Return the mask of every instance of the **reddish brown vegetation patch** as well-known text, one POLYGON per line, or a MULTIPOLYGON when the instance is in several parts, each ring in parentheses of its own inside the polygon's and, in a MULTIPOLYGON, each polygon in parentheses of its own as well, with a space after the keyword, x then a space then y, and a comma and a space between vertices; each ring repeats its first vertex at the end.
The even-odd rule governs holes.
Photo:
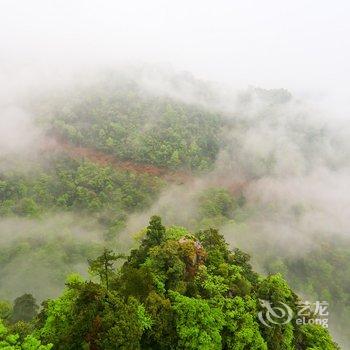
POLYGON ((159 177, 163 178, 167 181, 179 183, 184 183, 189 181, 192 179, 192 175, 188 172, 182 171, 172 171, 168 169, 151 165, 121 160, 113 155, 108 154, 86 147, 72 145, 66 141, 55 139, 47 139, 43 145, 42 149, 46 152, 53 152, 58 151, 67 154, 71 157, 77 159, 87 159, 96 164, 103 166, 111 166, 117 169, 159 177))

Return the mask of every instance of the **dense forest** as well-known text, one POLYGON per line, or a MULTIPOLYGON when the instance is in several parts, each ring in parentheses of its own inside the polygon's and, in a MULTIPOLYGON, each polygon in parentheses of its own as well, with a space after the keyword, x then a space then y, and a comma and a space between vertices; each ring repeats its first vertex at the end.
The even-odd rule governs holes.
POLYGON ((162 77, 167 93, 154 92, 142 79, 132 79, 116 73, 109 73, 86 84, 53 89, 21 98, 20 107, 32 116, 31 121, 41 135, 33 141, 33 154, 23 161, 17 153, 0 155, 0 348, 9 349, 317 349, 338 349, 330 335, 342 346, 349 341, 348 326, 350 319, 350 241, 346 234, 345 211, 341 211, 327 195, 317 196, 320 190, 341 190, 343 174, 349 161, 342 142, 323 124, 314 122, 308 109, 287 91, 252 88, 234 95, 220 93, 212 86, 185 74, 162 77), (294 322, 267 327, 258 320, 261 299, 286 303, 294 312, 300 299, 329 302, 329 331, 317 325, 298 325, 294 322))
POLYGON ((32 295, 25 294, 15 300, 13 308, 3 303, 1 311, 7 325, 0 324, 0 345, 5 349, 204 349, 337 349, 326 329, 319 325, 306 325, 298 326, 291 323, 264 327, 256 319, 260 298, 286 303, 294 310, 297 306, 298 298, 291 290, 280 274, 273 275, 263 278, 254 272, 249 262, 249 256, 238 249, 230 251, 222 235, 214 228, 193 234, 181 227, 164 228, 159 217, 152 217, 138 248, 131 251, 130 255, 118 254, 106 249, 97 258, 89 260, 90 280, 85 281, 78 275, 71 275, 66 282, 66 287, 62 295, 56 299, 43 302, 41 311, 32 295), (122 265, 116 267, 121 259, 122 265))

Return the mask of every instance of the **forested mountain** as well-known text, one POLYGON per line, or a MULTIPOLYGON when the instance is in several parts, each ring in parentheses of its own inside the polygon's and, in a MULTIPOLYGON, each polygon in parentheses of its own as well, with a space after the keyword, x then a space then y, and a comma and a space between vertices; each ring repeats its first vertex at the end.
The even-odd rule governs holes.
POLYGON ((349 165, 347 143, 323 123, 314 120, 312 109, 286 91, 254 88, 239 92, 223 91, 215 85, 197 80, 187 74, 165 75, 146 70, 125 74, 109 72, 82 84, 70 85, 22 97, 18 104, 29 115, 36 132, 26 161, 19 152, 1 153, 0 166, 0 319, 0 347, 10 349, 242 349, 337 349, 326 329, 318 326, 291 323, 267 327, 258 320, 258 312, 263 309, 258 299, 286 303, 295 313, 299 299, 328 302, 330 331, 339 344, 347 344, 350 312, 350 241, 348 235, 348 199, 345 189, 349 165), (154 216, 146 229, 148 218, 155 214, 161 215, 167 228, 154 216), (252 255, 252 262, 239 248, 252 255))
POLYGON ((259 298, 287 304, 292 310, 296 310, 298 298, 279 274, 261 278, 251 268, 248 255, 238 250, 230 251, 223 237, 214 229, 200 231, 194 235, 185 229, 178 227, 164 228, 159 217, 153 216, 139 247, 131 251, 130 256, 118 255, 106 249, 101 256, 89 261, 90 274, 97 277, 96 281, 84 281, 80 276, 70 276, 66 283, 66 289, 59 298, 44 302, 41 312, 36 316, 37 305, 31 295, 25 295, 15 300, 14 310, 6 315, 11 325, 9 330, 1 323, 0 346, 7 349, 113 349, 312 349, 337 349, 326 329, 319 325, 274 324, 273 327, 260 324, 256 318, 259 307, 259 298), (119 260, 125 261, 120 268, 114 267, 119 260), (32 321, 24 325, 23 321, 32 321))

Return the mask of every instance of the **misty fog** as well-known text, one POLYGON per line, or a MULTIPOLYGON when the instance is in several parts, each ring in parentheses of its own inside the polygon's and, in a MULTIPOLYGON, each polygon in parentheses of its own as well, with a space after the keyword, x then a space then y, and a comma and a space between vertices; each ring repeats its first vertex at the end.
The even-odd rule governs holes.
MULTIPOLYGON (((348 87, 350 80, 350 3, 346 1, 263 1, 179 1, 175 3, 130 1, 126 3, 111 1, 5 1, 0 2, 0 171, 6 173, 17 171, 29 174, 39 163, 45 168, 44 150, 52 140, 47 136, 45 120, 51 112, 42 108, 41 101, 64 101, 70 93, 97 85, 105 89, 112 75, 136 85, 144 95, 157 99, 168 98, 218 113, 229 126, 220 133, 221 146, 214 164, 209 172, 192 175, 189 181, 167 184, 148 208, 130 213, 113 247, 124 251, 136 245, 140 229, 146 226, 151 215, 160 214, 166 225, 178 225, 197 230, 200 213, 198 198, 203 190, 213 187, 230 188, 231 194, 245 197, 245 218, 241 221, 235 217, 218 227, 232 247, 238 247, 251 254, 254 267, 263 274, 271 273, 261 252, 265 250, 282 257, 304 257, 318 247, 318 236, 330 242, 350 242, 350 91, 348 87)), ((85 273, 86 265, 80 258, 91 257, 102 248, 105 231, 98 217, 62 212, 47 212, 42 218, 0 217, 0 244, 14 259, 1 270, 0 298, 9 299, 26 292, 34 293, 39 301, 59 295, 66 276, 52 274, 52 267, 60 260, 66 275, 73 272, 85 273), (74 260, 55 253, 55 245, 73 250, 74 260), (51 264, 41 264, 42 246, 53 252, 51 264), (25 259, 15 253, 14 242, 19 244, 21 252, 28 252, 25 259), (76 247, 76 242, 93 244, 94 249, 76 247)), ((305 297, 314 298, 311 291, 296 290, 305 297)), ((155 117, 148 125, 158 123, 155 117)), ((339 341, 345 343, 341 334, 339 341)))

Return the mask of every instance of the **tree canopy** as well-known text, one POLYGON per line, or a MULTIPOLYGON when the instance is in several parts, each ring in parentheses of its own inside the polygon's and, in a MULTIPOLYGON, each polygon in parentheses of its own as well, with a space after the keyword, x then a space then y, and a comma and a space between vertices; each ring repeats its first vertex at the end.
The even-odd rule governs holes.
MULTIPOLYGON (((248 255, 237 249, 231 250, 222 235, 215 229, 204 230, 194 234, 182 228, 163 226, 160 216, 152 216, 139 247, 132 252, 119 267, 113 263, 122 256, 106 249, 99 257, 90 261, 90 270, 99 280, 86 280, 75 274, 67 279, 65 292, 56 299, 46 300, 37 316, 34 297, 26 294, 16 300, 9 328, 21 330, 22 334, 11 333, 2 323, 0 327, 0 343, 11 349, 92 349, 96 350, 129 349, 198 349, 202 350, 219 349, 274 349, 279 350, 306 349, 334 350, 338 348, 331 338, 327 330, 318 325, 299 325, 292 321, 287 324, 273 324, 268 327, 259 321, 258 313, 261 309, 260 299, 286 303, 294 311, 300 300, 280 274, 261 277, 251 269, 248 255), (28 322, 32 326, 25 328, 18 325, 19 319, 28 322)), ((3 314, 7 313, 5 306, 3 314)))

